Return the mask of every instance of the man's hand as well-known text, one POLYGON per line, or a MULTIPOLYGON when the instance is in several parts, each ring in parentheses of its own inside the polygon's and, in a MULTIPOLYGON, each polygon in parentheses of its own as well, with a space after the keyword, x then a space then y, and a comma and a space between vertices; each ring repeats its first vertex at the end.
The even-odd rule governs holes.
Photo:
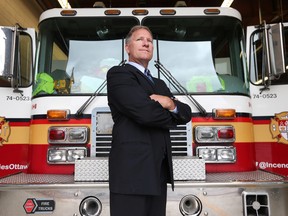
POLYGON ((170 97, 154 94, 151 94, 153 95, 150 95, 150 98, 155 101, 159 102, 164 109, 170 110, 174 110, 176 107, 175 103, 174 102, 170 97))

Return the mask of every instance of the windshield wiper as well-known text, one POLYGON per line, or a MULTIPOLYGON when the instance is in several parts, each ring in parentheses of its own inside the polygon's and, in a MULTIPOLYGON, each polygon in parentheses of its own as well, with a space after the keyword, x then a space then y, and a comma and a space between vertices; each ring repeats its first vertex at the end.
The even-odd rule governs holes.
MULTIPOLYGON (((84 102, 84 103, 77 111, 75 115, 77 116, 75 117, 80 117, 83 113, 85 110, 91 103, 101 92, 106 86, 107 84, 107 80, 105 79, 104 81, 96 90, 88 99, 88 100, 84 102)), ((127 60, 122 60, 119 64, 119 66, 123 65, 126 61, 127 60)))
POLYGON ((106 86, 107 84, 107 80, 105 79, 104 81, 97 89, 84 103, 77 111, 75 115, 77 116, 75 117, 80 117, 83 113, 85 110, 91 103, 101 92, 106 86))
POLYGON ((207 113, 205 109, 191 96, 188 92, 178 81, 170 72, 170 71, 165 68, 160 62, 160 61, 155 60, 155 66, 158 70, 173 86, 178 92, 184 94, 196 107, 200 112, 203 116, 207 116, 207 113))

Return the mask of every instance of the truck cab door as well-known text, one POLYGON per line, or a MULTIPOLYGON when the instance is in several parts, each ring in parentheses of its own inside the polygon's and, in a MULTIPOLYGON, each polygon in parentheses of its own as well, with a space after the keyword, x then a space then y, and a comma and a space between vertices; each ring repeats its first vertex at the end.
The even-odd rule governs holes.
POLYGON ((288 43, 288 23, 284 23, 268 24, 264 23, 264 24, 257 26, 251 26, 247 27, 247 53, 249 65, 250 77, 250 81, 255 85, 262 86, 262 90, 269 90, 269 86, 274 83, 282 79, 288 72, 287 46, 284 42, 288 43))
POLYGON ((31 107, 31 102, 33 75, 34 62, 36 43, 36 34, 34 29, 26 29, 17 25, 14 27, 6 27, 0 26, 0 108, 0 165, 1 163, 0 177, 27 170, 27 162, 29 142, 29 131, 31 107))
POLYGON ((247 28, 247 48, 246 46, 250 76, 250 88, 252 113, 254 132, 256 160, 256 164, 259 168, 282 175, 288 175, 288 167, 282 165, 287 163, 288 145, 288 108, 287 103, 288 81, 288 60, 287 56, 288 30, 288 23, 265 24, 258 26, 251 26, 247 28))

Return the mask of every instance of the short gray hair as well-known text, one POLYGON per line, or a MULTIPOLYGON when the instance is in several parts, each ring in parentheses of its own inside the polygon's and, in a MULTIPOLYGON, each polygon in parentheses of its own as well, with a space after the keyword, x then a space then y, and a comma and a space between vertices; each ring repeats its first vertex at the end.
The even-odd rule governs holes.
POLYGON ((151 31, 147 26, 137 25, 133 27, 132 27, 127 35, 125 39, 125 44, 128 44, 134 32, 141 29, 145 29, 146 30, 151 34, 153 40, 153 35, 151 31))

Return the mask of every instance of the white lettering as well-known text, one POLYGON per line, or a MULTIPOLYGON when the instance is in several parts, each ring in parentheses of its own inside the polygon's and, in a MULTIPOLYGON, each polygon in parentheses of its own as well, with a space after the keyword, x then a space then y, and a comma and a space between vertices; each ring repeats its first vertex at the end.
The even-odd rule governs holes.
POLYGON ((50 203, 48 202, 41 202, 41 205, 43 205, 46 206, 44 205, 49 206, 50 203))
POLYGON ((39 206, 38 209, 40 211, 53 211, 53 208, 51 207, 45 207, 47 206, 43 207, 39 206))
POLYGON ((0 164, 0 170, 23 170, 28 169, 28 165, 14 164, 10 164, 4 165, 0 164))
POLYGON ((277 163, 261 162, 256 162, 256 166, 257 166, 261 169, 273 168, 276 169, 288 169, 288 162, 287 164, 283 163, 277 163))

